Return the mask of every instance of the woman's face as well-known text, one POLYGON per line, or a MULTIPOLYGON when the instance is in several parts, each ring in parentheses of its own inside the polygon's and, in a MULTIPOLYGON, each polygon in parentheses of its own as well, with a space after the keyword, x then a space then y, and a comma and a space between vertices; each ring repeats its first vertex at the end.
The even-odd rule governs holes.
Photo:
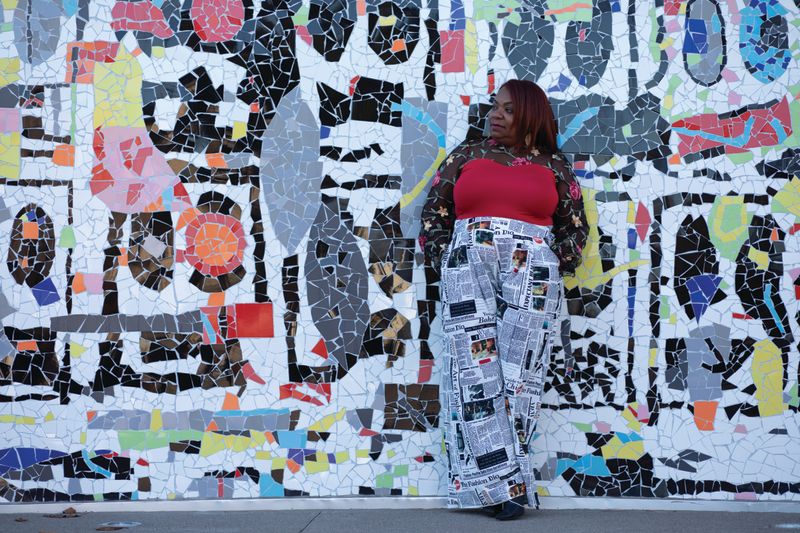
POLYGON ((509 146, 514 145, 517 141, 517 134, 516 129, 513 124, 514 112, 513 106, 509 92, 504 86, 498 92, 494 100, 493 107, 489 114, 491 138, 501 144, 509 146))

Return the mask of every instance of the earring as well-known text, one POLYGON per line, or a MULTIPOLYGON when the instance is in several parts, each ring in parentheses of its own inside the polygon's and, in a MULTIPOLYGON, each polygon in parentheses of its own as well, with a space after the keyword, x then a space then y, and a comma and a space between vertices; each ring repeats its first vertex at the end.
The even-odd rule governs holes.
POLYGON ((530 147, 531 145, 532 136, 531 133, 528 133, 525 137, 524 142, 526 146, 526 147, 530 147))

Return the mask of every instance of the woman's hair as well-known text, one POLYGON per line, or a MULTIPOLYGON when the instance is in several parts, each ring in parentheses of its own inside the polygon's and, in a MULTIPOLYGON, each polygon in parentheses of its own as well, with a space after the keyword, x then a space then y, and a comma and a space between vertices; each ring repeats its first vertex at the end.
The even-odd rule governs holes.
POLYGON ((529 148, 536 148, 549 153, 554 153, 558 152, 557 139, 557 124, 547 97, 543 90, 532 81, 511 79, 505 82, 501 87, 508 90, 513 105, 513 123, 516 128, 518 137, 515 144, 529 148), (529 133, 531 135, 527 143, 525 138, 529 133))

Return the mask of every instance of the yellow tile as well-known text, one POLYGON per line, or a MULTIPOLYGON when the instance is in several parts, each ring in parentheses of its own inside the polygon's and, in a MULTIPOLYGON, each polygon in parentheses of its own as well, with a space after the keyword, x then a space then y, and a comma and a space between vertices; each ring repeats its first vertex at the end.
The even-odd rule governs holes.
POLYGON ((234 140, 245 137, 246 133, 247 123, 240 121, 234 121, 232 135, 232 137, 234 140))
POLYGON ((10 58, 0 58, 0 87, 4 86, 17 81, 20 79, 19 73, 20 67, 20 61, 18 57, 14 57, 10 58))
POLYGON ((767 270, 769 266, 769 254, 766 252, 758 250, 753 247, 752 246, 748 252, 748 258, 755 262, 758 268, 762 270, 767 270))
POLYGON ((0 134, 0 177, 14 179, 19 178, 20 166, 20 156, 21 134, 15 133, 0 134))
POLYGON ((163 423, 161 414, 161 410, 157 409, 152 411, 151 416, 150 431, 154 431, 153 432, 161 430, 163 426, 163 423))

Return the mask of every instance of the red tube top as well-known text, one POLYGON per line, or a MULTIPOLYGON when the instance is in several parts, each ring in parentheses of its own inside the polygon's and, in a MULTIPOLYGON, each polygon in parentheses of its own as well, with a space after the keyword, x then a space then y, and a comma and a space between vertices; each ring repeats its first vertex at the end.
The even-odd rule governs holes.
POLYGON ((514 219, 544 226, 552 226, 553 222, 552 218, 559 200, 553 172, 545 166, 534 164, 508 166, 489 159, 472 159, 464 165, 454 187, 454 200, 457 219, 487 216, 514 219))

